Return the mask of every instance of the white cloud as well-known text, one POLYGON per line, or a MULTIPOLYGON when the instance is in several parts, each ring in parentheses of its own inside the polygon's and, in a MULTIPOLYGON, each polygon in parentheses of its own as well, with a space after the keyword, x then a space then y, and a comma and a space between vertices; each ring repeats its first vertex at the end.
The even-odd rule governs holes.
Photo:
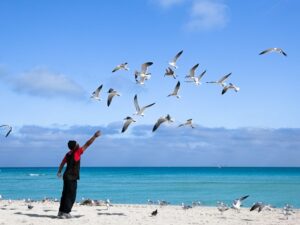
POLYGON ((197 0, 199 1, 194 1, 191 12, 190 19, 190 20, 187 25, 188 29, 193 30, 208 30, 215 29, 224 28, 228 22, 229 21, 228 12, 229 9, 227 5, 221 2, 212 0, 197 0))
POLYGON ((80 126, 64 127, 58 126, 52 127, 28 126, 24 126, 19 129, 15 128, 9 137, 5 139, 4 135, 0 135, 1 148, 0 155, 0 165, 7 166, 52 166, 57 164, 61 159, 67 150, 67 141, 70 139, 76 139, 82 146, 98 128, 102 132, 103 136, 93 144, 85 157, 84 164, 91 166, 205 166, 227 165, 228 166, 297 166, 300 162, 300 142, 299 138, 300 133, 300 129, 244 129, 207 128, 198 126, 194 129, 185 128, 179 129, 180 128, 162 126, 154 133, 151 132, 152 125, 144 125, 132 126, 132 135, 120 138, 120 133, 122 124, 118 122, 105 126, 80 126), (11 155, 23 156, 17 159, 11 159, 11 155), (148 132, 152 134, 141 139, 142 135, 148 132), (27 154, 19 154, 25 151, 27 154))
POLYGON ((25 73, 19 76, 16 76, 9 80, 13 86, 13 88, 16 92, 25 93, 36 96, 43 97, 58 97, 77 98, 85 95, 85 93, 82 87, 74 81, 70 79, 66 76, 62 74, 53 72, 43 69, 34 69, 30 71, 25 73))

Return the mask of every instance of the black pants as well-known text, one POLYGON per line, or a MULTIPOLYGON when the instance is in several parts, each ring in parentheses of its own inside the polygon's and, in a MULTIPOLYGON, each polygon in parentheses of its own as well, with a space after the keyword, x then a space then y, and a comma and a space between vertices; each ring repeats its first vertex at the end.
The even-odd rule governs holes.
POLYGON ((59 211, 65 213, 70 213, 72 209, 74 203, 76 199, 77 185, 77 180, 64 180, 64 184, 63 189, 62 196, 61 198, 59 211))

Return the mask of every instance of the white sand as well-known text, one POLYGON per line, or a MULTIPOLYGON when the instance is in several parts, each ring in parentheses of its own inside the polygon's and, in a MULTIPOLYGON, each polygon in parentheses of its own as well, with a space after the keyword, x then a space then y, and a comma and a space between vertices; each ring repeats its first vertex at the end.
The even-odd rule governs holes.
POLYGON ((164 206, 162 207, 154 205, 114 205, 107 210, 105 206, 86 206, 74 205, 72 215, 76 218, 66 219, 57 219, 57 214, 59 203, 55 202, 35 202, 30 204, 35 207, 29 211, 26 203, 22 201, 14 201, 10 202, 2 200, 0 203, 0 225, 16 225, 21 224, 34 225, 69 224, 77 225, 86 224, 94 225, 99 224, 109 224, 116 225, 125 224, 142 225, 146 224, 177 225, 183 225, 187 224, 196 225, 196 224, 203 225, 207 224, 214 225, 239 225, 243 224, 268 225, 300 225, 300 210, 296 209, 294 214, 290 215, 287 220, 280 208, 273 211, 251 212, 246 208, 242 208, 240 214, 231 209, 221 214, 216 207, 196 207, 188 210, 184 210, 179 206, 164 206), (158 215, 154 217, 149 216, 154 209, 158 209, 158 215))

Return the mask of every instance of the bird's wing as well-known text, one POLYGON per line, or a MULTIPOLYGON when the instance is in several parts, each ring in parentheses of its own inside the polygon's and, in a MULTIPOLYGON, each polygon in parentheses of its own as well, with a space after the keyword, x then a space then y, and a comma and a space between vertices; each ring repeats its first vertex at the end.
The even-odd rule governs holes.
POLYGON ((273 49, 275 48, 271 48, 267 49, 259 53, 259 55, 262 55, 275 50, 273 49))
POLYGON ((10 136, 9 135, 12 131, 12 127, 9 127, 9 130, 5 136, 6 137, 10 136))
POLYGON ((107 106, 110 106, 112 100, 114 96, 114 93, 112 93, 108 95, 107 104, 107 106))
POLYGON ((200 64, 197 64, 191 68, 190 71, 190 76, 193 77, 194 77, 195 71, 199 65, 200 64))
POLYGON ((174 58, 173 57, 173 62, 176 62, 183 52, 183 50, 179 52, 178 52, 174 58))
POLYGON ((93 96, 97 96, 98 97, 101 90, 103 86, 104 85, 100 85, 92 94, 93 96))
POLYGON ((177 95, 180 87, 180 81, 178 81, 176 85, 173 93, 177 95))
POLYGON ((147 70, 147 68, 153 64, 153 62, 147 62, 143 64, 142 63, 141 69, 141 73, 142 73, 146 74, 147 70))
POLYGON ((229 87, 230 86, 225 86, 222 91, 222 95, 226 93, 229 87))
POLYGON ((159 126, 164 122, 166 121, 166 119, 162 117, 158 119, 154 126, 152 130, 152 132, 156 131, 159 126))
POLYGON ((281 48, 281 51, 280 51, 284 56, 288 56, 287 55, 281 48))
POLYGON ((142 110, 143 110, 154 105, 156 103, 152 103, 152 104, 147 105, 142 108, 142 110))
POLYGON ((122 133, 126 131, 129 125, 131 124, 132 120, 126 120, 126 121, 123 126, 122 131, 122 133))
POLYGON ((199 76, 199 82, 204 75, 205 75, 206 71, 206 70, 202 72, 199 76))
POLYGON ((226 75, 221 78, 218 82, 221 83, 225 81, 232 73, 230 73, 226 75))
POLYGON ((135 95, 134 98, 134 104, 136 108, 136 111, 139 112, 140 110, 140 108, 138 104, 137 95, 135 95))
POLYGON ((115 67, 112 71, 112 73, 113 73, 120 69, 122 67, 119 65, 115 67))
POLYGON ((247 196, 243 196, 238 199, 241 201, 242 201, 249 197, 249 195, 245 195, 247 196))

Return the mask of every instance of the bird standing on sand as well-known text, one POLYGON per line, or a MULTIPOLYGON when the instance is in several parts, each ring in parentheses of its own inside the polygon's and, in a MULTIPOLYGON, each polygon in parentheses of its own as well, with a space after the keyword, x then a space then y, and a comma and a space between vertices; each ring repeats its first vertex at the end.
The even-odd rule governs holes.
POLYGON ((183 52, 183 50, 179 51, 181 52, 178 52, 171 62, 169 62, 169 65, 175 68, 176 70, 178 67, 176 64, 176 63, 178 59, 181 55, 183 52))
POLYGON ((228 84, 230 85, 227 85, 223 88, 222 93, 222 95, 226 93, 228 89, 234 89, 236 93, 237 92, 241 89, 235 85, 231 83, 228 84))
POLYGON ((103 86, 104 85, 101 85, 92 93, 91 98, 92 98, 96 100, 101 101, 100 96, 100 92, 103 86))
POLYGON ((0 128, 2 128, 6 129, 6 133, 5 137, 8 137, 9 135, 12 131, 12 127, 9 125, 1 125, 0 128))
POLYGON ((157 209, 155 210, 151 213, 151 216, 156 216, 158 214, 158 210, 157 209))
POLYGON ((126 131, 129 126, 132 122, 136 122, 134 119, 128 116, 124 119, 125 121, 125 122, 122 129, 122 133, 126 131))
POLYGON ((223 87, 227 86, 226 85, 226 83, 225 82, 232 73, 230 73, 224 76, 220 79, 216 81, 213 81, 207 82, 205 83, 210 83, 219 84, 223 87))
MULTIPOLYGON (((165 117, 160 117, 155 124, 152 130, 152 132, 156 131, 161 124, 165 122, 169 122, 167 123, 173 122, 173 121, 170 116, 169 114, 165 117)), ((161 202, 163 202, 162 200, 161 202)))
POLYGON ((112 73, 113 73, 119 70, 123 69, 127 71, 129 70, 128 65, 128 63, 126 62, 121 64, 120 64, 115 67, 112 71, 112 73))
POLYGON ((29 204, 28 206, 27 206, 30 211, 34 206, 33 206, 29 204))
POLYGON ((250 211, 254 211, 254 210, 258 209, 258 212, 261 212, 263 209, 272 210, 273 207, 271 205, 262 203, 263 202, 256 202, 250 209, 250 211))
POLYGON ((221 213, 222 215, 223 213, 223 212, 227 211, 229 208, 225 203, 221 202, 217 202, 217 208, 221 213))
POLYGON ((287 56, 287 54, 280 48, 275 48, 277 47, 273 48, 270 48, 263 51, 258 54, 261 55, 268 53, 275 52, 276 52, 281 54, 285 56, 287 56))
POLYGON ((109 107, 114 96, 120 96, 120 94, 116 91, 114 89, 110 88, 108 92, 109 93, 107 101, 107 106, 109 107))
POLYGON ((187 209, 191 209, 192 207, 193 206, 187 205, 186 206, 183 202, 182 204, 182 209, 187 210, 187 209))
POLYGON ((180 87, 180 81, 178 81, 172 93, 171 93, 166 97, 175 96, 178 98, 180 98, 180 96, 178 94, 180 87))
POLYGON ((155 103, 150 104, 145 106, 141 108, 140 107, 138 103, 137 96, 136 94, 134 97, 134 103, 136 110, 135 114, 133 115, 137 115, 144 116, 144 113, 145 109, 150 107, 154 105, 155 103))

